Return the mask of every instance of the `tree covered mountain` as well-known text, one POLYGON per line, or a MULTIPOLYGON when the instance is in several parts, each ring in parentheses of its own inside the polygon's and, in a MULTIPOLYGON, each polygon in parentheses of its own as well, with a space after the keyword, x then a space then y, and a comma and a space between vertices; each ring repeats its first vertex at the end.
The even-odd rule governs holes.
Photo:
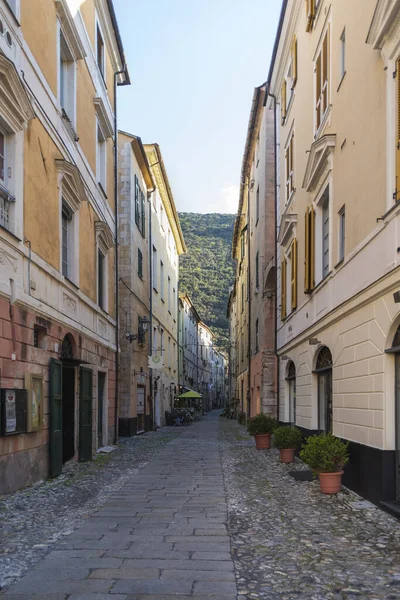
POLYGON ((234 282, 234 263, 231 257, 231 247, 235 215, 229 214, 215 214, 179 213, 180 222, 187 247, 187 254, 180 257, 180 291, 189 294, 201 318, 212 330, 215 335, 215 344, 225 351, 228 346, 228 322, 226 315, 229 288, 234 282))

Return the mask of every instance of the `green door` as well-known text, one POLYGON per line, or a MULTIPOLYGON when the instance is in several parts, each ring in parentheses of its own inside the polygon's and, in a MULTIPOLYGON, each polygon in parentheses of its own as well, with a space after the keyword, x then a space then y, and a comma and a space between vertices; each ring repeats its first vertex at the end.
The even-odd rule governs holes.
POLYGON ((61 361, 52 358, 50 364, 50 477, 56 477, 62 472, 62 452, 63 448, 62 437, 62 365, 61 361))
POLYGON ((89 460, 92 458, 92 370, 82 367, 80 371, 80 393, 79 428, 79 461, 81 462, 89 460))

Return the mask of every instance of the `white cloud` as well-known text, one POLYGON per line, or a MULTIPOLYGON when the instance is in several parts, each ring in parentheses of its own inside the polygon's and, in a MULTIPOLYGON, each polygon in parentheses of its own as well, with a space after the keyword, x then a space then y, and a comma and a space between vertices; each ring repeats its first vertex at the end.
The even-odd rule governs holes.
POLYGON ((239 187, 231 183, 226 183, 220 191, 219 200, 217 203, 212 203, 208 208, 207 212, 228 213, 232 214, 236 214, 238 209, 239 195, 239 187))

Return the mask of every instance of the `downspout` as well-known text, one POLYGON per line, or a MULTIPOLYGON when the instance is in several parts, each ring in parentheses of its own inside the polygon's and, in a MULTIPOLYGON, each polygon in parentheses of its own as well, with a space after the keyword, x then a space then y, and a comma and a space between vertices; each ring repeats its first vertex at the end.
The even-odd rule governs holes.
POLYGON ((31 260, 32 262, 31 253, 31 241, 26 238, 25 237, 24 241, 27 245, 28 244, 29 249, 28 258, 28 292, 31 297, 31 260))
POLYGON ((117 85, 130 85, 129 77, 127 75, 127 69, 125 64, 123 70, 114 72, 114 181, 115 225, 115 319, 116 323, 115 332, 115 400, 114 427, 114 438, 113 443, 116 444, 118 440, 118 429, 119 375, 119 267, 118 236, 118 139, 117 116, 117 85), (123 82, 119 84, 117 82, 117 76, 125 73, 125 78, 123 82))
POLYGON ((246 180, 245 184, 247 187, 247 241, 248 263, 247 284, 248 292, 248 367, 247 390, 247 397, 248 401, 247 412, 247 416, 250 417, 251 413, 251 321, 251 267, 250 244, 250 192, 249 179, 246 175, 246 180))
POLYGON ((275 316, 274 339, 274 349, 276 369, 276 385, 277 413, 277 418, 279 422, 280 402, 280 392, 279 379, 280 367, 279 369, 280 362, 277 347, 278 312, 278 296, 277 292, 278 288, 278 239, 277 230, 278 226, 277 219, 277 206, 278 196, 277 192, 278 178, 278 167, 277 144, 277 127, 276 110, 277 100, 275 95, 271 93, 268 86, 267 95, 273 99, 274 107, 273 109, 274 113, 274 152, 275 170, 274 193, 274 200, 275 204, 274 209, 274 214, 275 256, 275 316))
MULTIPOLYGON (((152 356, 153 348, 153 296, 152 292, 153 274, 153 264, 152 241, 152 211, 151 196, 148 191, 149 211, 149 313, 150 311, 149 319, 150 323, 149 332, 149 355, 152 356)), ((150 367, 150 401, 152 429, 154 429, 155 424, 154 421, 154 413, 153 380, 153 369, 150 367)), ((155 186, 152 191, 153 193, 155 190, 155 186)))

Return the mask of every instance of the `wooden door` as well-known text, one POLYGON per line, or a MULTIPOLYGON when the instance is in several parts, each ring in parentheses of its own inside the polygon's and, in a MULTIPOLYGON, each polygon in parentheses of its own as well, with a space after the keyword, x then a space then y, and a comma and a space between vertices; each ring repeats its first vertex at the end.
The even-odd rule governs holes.
POLYGON ((52 358, 50 362, 50 467, 49 469, 51 477, 56 477, 62 472, 62 454, 63 450, 62 433, 62 364, 59 360, 52 358))
POLYGON ((80 371, 80 391, 79 414, 79 461, 81 462, 89 460, 92 458, 92 370, 82 367, 80 371))

